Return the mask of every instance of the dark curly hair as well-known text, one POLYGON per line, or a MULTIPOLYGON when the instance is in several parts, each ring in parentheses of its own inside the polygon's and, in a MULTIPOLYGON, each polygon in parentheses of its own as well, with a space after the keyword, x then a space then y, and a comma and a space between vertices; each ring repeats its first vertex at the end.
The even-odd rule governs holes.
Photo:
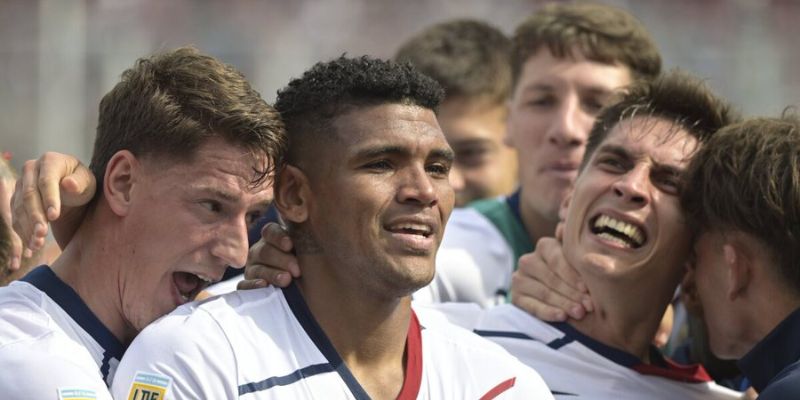
POLYGON ((288 162, 296 161, 298 156, 304 152, 303 138, 330 130, 332 120, 355 107, 392 103, 414 105, 435 110, 444 96, 444 91, 437 82, 419 72, 408 63, 398 63, 364 56, 356 58, 340 57, 331 61, 318 63, 278 92, 275 108, 282 116, 289 138, 288 162))

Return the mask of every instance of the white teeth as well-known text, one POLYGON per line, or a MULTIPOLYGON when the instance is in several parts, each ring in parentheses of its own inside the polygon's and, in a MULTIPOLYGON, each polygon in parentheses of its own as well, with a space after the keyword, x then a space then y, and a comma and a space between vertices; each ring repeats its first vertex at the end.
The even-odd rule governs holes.
POLYGON ((604 238, 602 239, 604 239, 615 243, 621 246, 626 247, 630 247, 630 244, 619 238, 608 233, 602 233, 597 236, 604 238))
POLYGON ((400 225, 392 226, 392 230, 419 232, 423 235, 427 235, 431 233, 431 229, 428 225, 408 224, 402 224, 400 225))
POLYGON ((213 281, 213 279, 209 277, 200 274, 196 274, 197 277, 201 280, 207 283, 212 283, 213 281))
MULTIPOLYGON (((602 215, 597 218, 594 224, 594 228, 602 228, 607 227, 623 234, 633 240, 638 245, 642 245, 644 241, 644 234, 639 228, 631 224, 613 218, 606 215, 602 215)), ((603 238, 613 237, 613 235, 605 234, 600 234, 603 238)), ((621 241, 621 239, 617 238, 616 239, 621 241)))
POLYGON ((181 294, 180 293, 181 298, 185 301, 187 302, 191 300, 187 295, 181 294))

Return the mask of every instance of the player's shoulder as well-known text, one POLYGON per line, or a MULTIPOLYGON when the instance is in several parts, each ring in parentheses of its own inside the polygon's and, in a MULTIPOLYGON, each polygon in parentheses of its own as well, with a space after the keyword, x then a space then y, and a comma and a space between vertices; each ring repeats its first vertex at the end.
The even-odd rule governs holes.
POLYGON ((50 334, 58 328, 49 313, 46 304, 46 295, 28 283, 22 282, 15 282, 8 286, 0 288, 0 347, 20 341, 30 340, 50 334))
POLYGON ((16 342, 0 348, 0 359, 5 372, 0 375, 0 392, 3 398, 54 398, 54 392, 66 399, 68 394, 83 393, 83 398, 102 399, 112 399, 96 364, 85 349, 56 335, 50 335, 33 340, 16 342))
POLYGON ((466 325, 474 323, 464 316, 471 311, 481 315, 484 311, 479 308, 473 308, 467 304, 450 304, 447 310, 437 306, 415 307, 415 312, 423 329, 423 348, 430 349, 426 352, 426 363, 435 365, 440 362, 449 365, 459 365, 458 372, 450 371, 448 379, 463 380, 471 382, 478 387, 488 382, 492 386, 482 388, 488 393, 505 393, 506 398, 533 398, 552 399, 549 389, 537 371, 525 365, 499 345, 484 338, 467 329, 451 323, 453 312, 462 313, 455 319, 466 325))
POLYGON ((471 358, 498 359, 496 360, 516 359, 500 346, 474 333, 471 328, 475 325, 480 316, 484 311, 477 306, 466 303, 446 303, 442 305, 437 304, 429 305, 415 306, 414 310, 423 329, 423 337, 425 341, 437 343, 429 346, 434 346, 438 349, 452 351, 471 358))
POLYGON ((229 321, 241 319, 251 316, 257 318, 264 318, 264 310, 269 308, 265 303, 273 303, 281 301, 280 289, 270 287, 259 289, 236 291, 213 297, 200 301, 188 303, 178 307, 170 313, 156 320, 143 330, 134 342, 159 337, 177 337, 187 339, 195 337, 205 337, 216 330, 226 330, 229 321))

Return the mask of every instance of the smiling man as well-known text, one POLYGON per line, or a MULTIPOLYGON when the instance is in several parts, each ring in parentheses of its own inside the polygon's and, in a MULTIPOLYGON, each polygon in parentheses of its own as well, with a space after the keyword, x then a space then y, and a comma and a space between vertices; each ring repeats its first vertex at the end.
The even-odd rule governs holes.
POLYGON ((442 97, 442 89, 431 79, 404 65, 364 57, 355 59, 341 58, 316 65, 277 94, 276 109, 282 113, 289 138, 287 165, 277 175, 274 200, 291 234, 304 276, 285 289, 271 288, 236 292, 182 307, 141 332, 124 357, 112 387, 117 398, 129 398, 151 388, 150 382, 163 383, 165 399, 304 398, 390 399, 553 398, 539 376, 493 343, 411 307, 411 293, 428 283, 433 276, 435 255, 454 201, 448 175, 454 155, 444 138, 433 111, 442 97))
POLYGON ((144 326, 188 301, 210 281, 219 280, 227 265, 244 266, 247 254, 247 214, 260 210, 269 193, 270 171, 283 156, 285 141, 283 127, 275 111, 253 90, 237 70, 188 47, 142 59, 123 73, 121 81, 102 99, 91 169, 97 180, 97 192, 72 239, 52 266, 41 266, 8 287, 0 289, 0 361, 9 373, 0 378, 0 390, 5 398, 61 399, 66 398, 111 398, 107 388, 126 346, 144 326))
POLYGON ((695 153, 718 129, 732 122, 727 105, 712 94, 700 81, 678 73, 669 73, 651 82, 633 86, 621 100, 601 112, 588 139, 587 148, 573 192, 562 203, 564 257, 580 274, 594 300, 596 310, 579 321, 571 320, 565 323, 546 323, 511 305, 502 305, 477 314, 469 309, 450 307, 450 315, 503 347, 540 372, 557 397, 572 398, 585 396, 600 399, 737 399, 741 394, 716 385, 700 366, 679 366, 666 359, 650 342, 684 272, 684 264, 691 247, 691 235, 680 208, 681 175, 695 153))

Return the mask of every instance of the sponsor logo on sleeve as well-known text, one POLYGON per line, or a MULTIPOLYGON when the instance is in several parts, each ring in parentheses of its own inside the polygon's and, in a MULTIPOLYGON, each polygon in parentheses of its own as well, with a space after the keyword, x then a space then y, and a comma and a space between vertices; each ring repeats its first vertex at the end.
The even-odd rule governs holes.
POLYGON ((170 377, 158 374, 137 371, 129 393, 128 400, 161 400, 163 399, 172 380, 170 377))

